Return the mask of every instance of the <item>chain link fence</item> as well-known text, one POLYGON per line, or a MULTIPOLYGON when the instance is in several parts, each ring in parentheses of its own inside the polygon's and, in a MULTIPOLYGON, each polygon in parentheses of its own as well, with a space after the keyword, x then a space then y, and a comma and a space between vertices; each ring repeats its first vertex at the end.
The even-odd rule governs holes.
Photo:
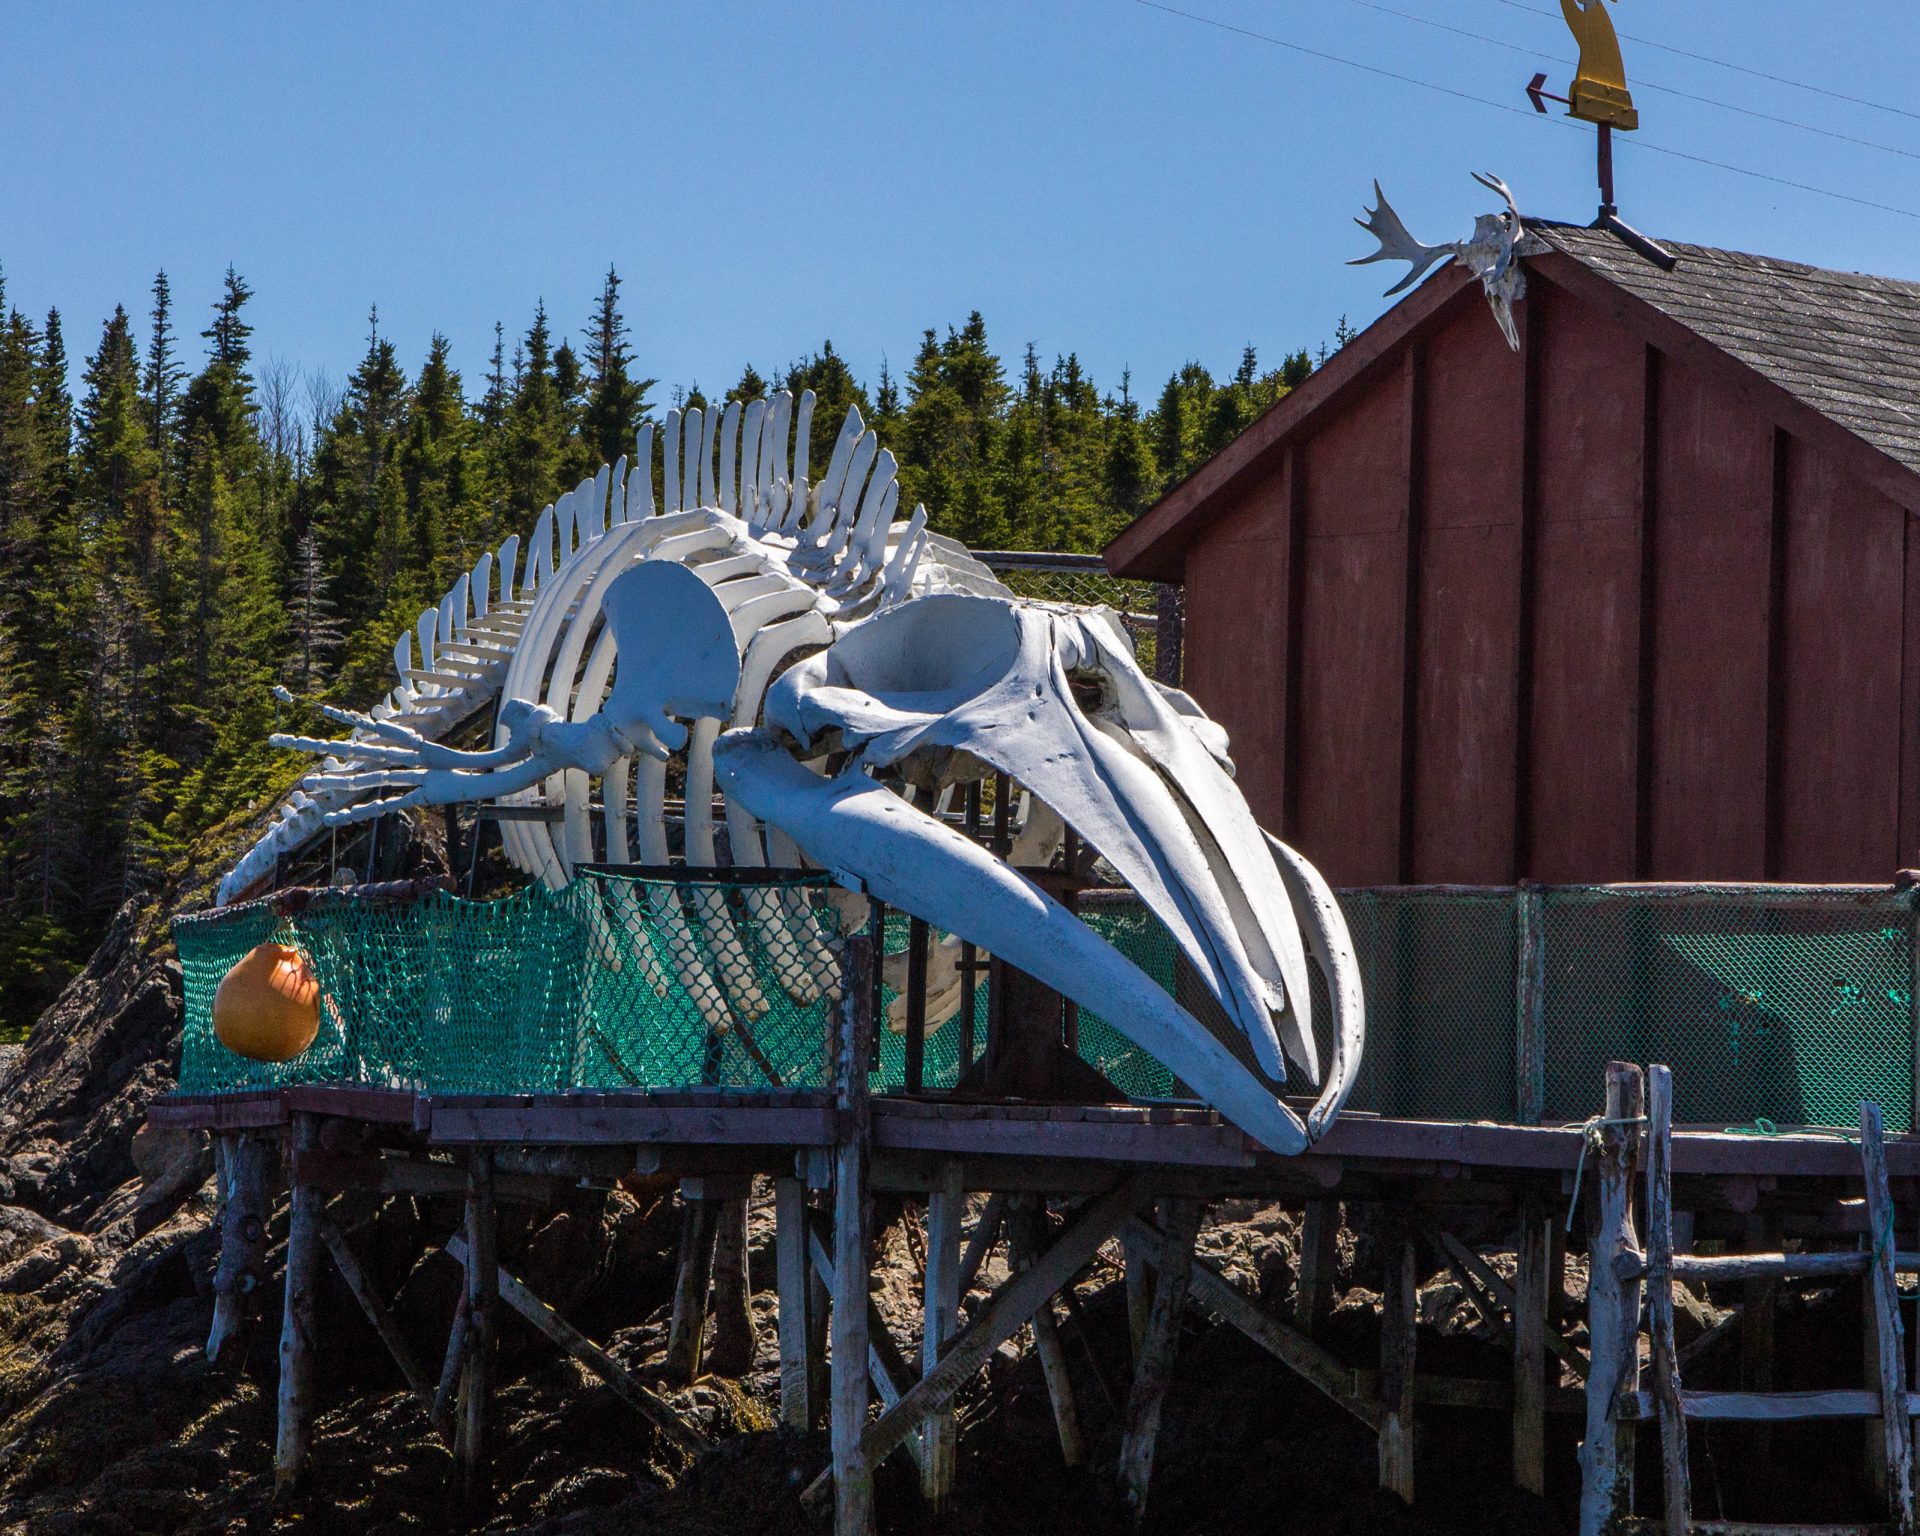
MULTIPOLYGON (((191 1094, 338 1080, 443 1093, 719 1086, 757 1090, 824 1086, 841 935, 870 921, 869 905, 809 875, 750 882, 587 870, 560 893, 536 885, 497 902, 438 894, 402 904, 324 896, 293 917, 263 901, 175 921, 188 1001, 180 1089, 191 1094), (251 948, 276 936, 308 957, 323 994, 320 1036, 300 1058, 275 1066, 241 1059, 214 1039, 210 1004, 222 976, 251 948)), ((1863 1098, 1879 1103, 1893 1132, 1913 1127, 1915 902, 1908 890, 1721 886, 1354 890, 1340 893, 1362 969, 1368 1012, 1366 1050, 1350 1108, 1406 1118, 1517 1123, 1581 1120, 1591 1113, 1609 1059, 1673 1065, 1677 1119, 1690 1124, 1852 1126, 1863 1098)), ((949 935, 933 930, 921 1081, 933 1092, 953 1088, 988 1037, 987 985, 966 986, 949 935)), ((1162 925, 1126 893, 1102 893, 1084 919, 1204 1021, 1219 1016, 1162 925)), ((1179 1089, 1167 1069, 1090 1008, 1072 1023, 1078 1052, 1130 1097, 1167 1098, 1179 1089)), ((908 919, 885 915, 875 1090, 896 1090, 906 1081, 905 986, 908 919)), ((1312 1003, 1323 1061, 1331 1047, 1326 988, 1316 975, 1312 1003)))

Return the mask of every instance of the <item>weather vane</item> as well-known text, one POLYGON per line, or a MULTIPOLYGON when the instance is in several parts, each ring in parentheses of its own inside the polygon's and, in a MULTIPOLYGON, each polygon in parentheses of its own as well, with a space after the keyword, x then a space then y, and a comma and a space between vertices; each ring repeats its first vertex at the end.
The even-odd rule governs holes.
POLYGON ((1612 156, 1612 130, 1634 131, 1640 123, 1627 82, 1618 38, 1603 0, 1560 0, 1561 9, 1578 45, 1578 61, 1566 97, 1546 91, 1547 74, 1538 71, 1525 90, 1536 111, 1545 114, 1547 100, 1563 103, 1571 117, 1597 125, 1597 165, 1600 199, 1597 227, 1607 228, 1650 259, 1670 268, 1674 261, 1670 253, 1620 220, 1615 199, 1612 156))

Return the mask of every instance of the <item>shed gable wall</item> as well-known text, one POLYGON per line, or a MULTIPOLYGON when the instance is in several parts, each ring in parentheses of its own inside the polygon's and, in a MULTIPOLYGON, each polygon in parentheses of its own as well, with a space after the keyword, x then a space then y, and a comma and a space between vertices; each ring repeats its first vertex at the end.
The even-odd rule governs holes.
POLYGON ((1442 309, 1372 376, 1314 412, 1310 433, 1249 479, 1186 552, 1188 687, 1228 729, 1249 803, 1340 884, 1738 878, 1877 880, 1914 858, 1920 776, 1912 717, 1920 706, 1915 608, 1920 562, 1905 510, 1765 419, 1722 376, 1685 364, 1538 278, 1522 311, 1528 346, 1510 353, 1477 300, 1442 309))

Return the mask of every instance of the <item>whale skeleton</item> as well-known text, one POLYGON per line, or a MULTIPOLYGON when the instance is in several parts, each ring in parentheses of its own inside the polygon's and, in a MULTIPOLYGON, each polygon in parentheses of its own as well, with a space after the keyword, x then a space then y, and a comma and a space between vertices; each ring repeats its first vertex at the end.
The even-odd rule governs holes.
MULTIPOLYGON (((396 689, 368 712, 325 709, 347 732, 336 740, 276 734, 274 742, 321 758, 220 888, 223 902, 259 888, 278 861, 333 829, 411 807, 483 801, 556 810, 554 817, 500 821, 504 852, 517 868, 557 888, 595 857, 594 815, 608 861, 668 864, 671 778, 683 784, 681 856, 689 868, 812 866, 937 928, 928 1028, 950 1015, 959 998, 958 948, 971 942, 1096 1012, 1270 1149, 1297 1153, 1331 1124, 1352 1088, 1364 1041, 1364 1007, 1353 949, 1336 901, 1312 865, 1261 831, 1233 782, 1225 734, 1187 695, 1149 679, 1112 609, 1020 600, 959 543, 931 530, 924 507, 901 518, 897 462, 851 408, 817 480, 808 461, 813 394, 669 411, 662 430, 641 429, 633 451, 542 510, 525 545, 513 537, 481 560, 395 644, 396 689), (1069 827, 1102 856, 1160 920, 1220 1012, 1206 1024, 1021 872, 1055 854, 1069 827), (997 772, 1018 789, 1014 850, 997 859, 943 816, 958 791, 997 772), (1309 1004, 1309 961, 1322 969, 1332 1007, 1330 1060, 1319 1061, 1309 1004), (496 708, 492 746, 463 752, 440 740, 487 705, 496 708), (1320 1090, 1304 1116, 1278 1096, 1290 1067, 1320 1090)), ((721 890, 696 891, 691 911, 643 886, 629 900, 665 939, 672 977, 650 955, 639 963, 662 996, 676 980, 711 1019, 758 1018, 772 1006, 721 890)), ((798 895, 771 885, 742 891, 747 915, 791 942, 772 945, 773 982, 803 1003, 837 989, 833 955, 798 895)))

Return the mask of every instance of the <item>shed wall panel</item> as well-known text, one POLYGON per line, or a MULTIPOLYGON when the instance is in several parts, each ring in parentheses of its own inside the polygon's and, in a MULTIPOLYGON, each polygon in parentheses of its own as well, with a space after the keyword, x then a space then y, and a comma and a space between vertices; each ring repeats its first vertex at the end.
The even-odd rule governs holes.
POLYGON ((1536 409, 1536 593, 1530 723, 1529 869, 1514 873, 1550 882, 1629 879, 1635 875, 1640 547, 1646 358, 1641 342, 1543 284, 1535 284, 1529 322, 1542 326, 1536 409))
POLYGON ((1186 600, 1187 685, 1229 734, 1238 785, 1262 826, 1281 828, 1287 624, 1284 597, 1288 584, 1287 491, 1284 470, 1258 488, 1189 556, 1186 600))
POLYGON ((1772 431, 1716 382, 1679 366, 1663 368, 1659 403, 1655 512, 1656 590, 1650 861, 1663 878, 1761 879, 1765 863, 1770 547, 1772 512, 1772 431))
POLYGON ((1403 381, 1392 375, 1359 395, 1351 407, 1306 445, 1303 457, 1306 536, 1302 539, 1300 737, 1294 756, 1301 780, 1293 797, 1298 825, 1289 829, 1296 844, 1336 884, 1384 883, 1399 878, 1401 660, 1404 637, 1407 418, 1403 381))
POLYGON ((1776 787, 1777 878, 1836 882, 1877 867, 1887 876, 1898 867, 1901 663, 1899 645, 1904 594, 1904 518, 1886 498, 1853 480, 1826 458, 1793 442, 1787 454, 1784 635, 1776 648, 1784 669, 1777 695, 1782 713, 1776 787))
POLYGON ((1513 866, 1523 457, 1521 425, 1525 382, 1522 361, 1477 306, 1457 311, 1423 343, 1422 411, 1416 669, 1408 879, 1496 883, 1510 879, 1513 866))

